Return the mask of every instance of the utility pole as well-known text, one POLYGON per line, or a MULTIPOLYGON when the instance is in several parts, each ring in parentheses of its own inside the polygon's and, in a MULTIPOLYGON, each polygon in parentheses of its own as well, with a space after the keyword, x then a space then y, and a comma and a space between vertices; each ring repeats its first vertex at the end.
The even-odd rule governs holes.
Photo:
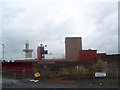
POLYGON ((4 60, 4 44, 2 44, 2 60, 4 60))

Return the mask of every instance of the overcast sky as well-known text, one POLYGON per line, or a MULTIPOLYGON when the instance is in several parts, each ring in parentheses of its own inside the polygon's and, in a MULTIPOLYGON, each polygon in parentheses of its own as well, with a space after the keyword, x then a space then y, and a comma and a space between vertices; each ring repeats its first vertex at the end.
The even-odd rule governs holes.
MULTIPOLYGON (((65 56, 65 37, 82 37, 82 43, 83 49, 96 49, 98 53, 99 52, 104 52, 108 54, 113 54, 118 53, 118 2, 114 0, 108 0, 105 2, 101 1, 97 2, 93 1, 89 2, 81 0, 7 0, 0 2, 0 13, 2 13, 0 19, 0 28, 2 32, 0 32, 2 35, 0 36, 1 42, 2 40, 1 44, 4 43, 5 51, 5 58, 8 59, 13 59, 25 57, 24 56, 23 50, 26 40, 29 40, 30 46, 34 51, 33 52, 33 56, 35 59, 36 55, 36 49, 38 45, 42 43, 42 44, 47 45, 46 49, 51 53, 54 55, 49 55, 46 57, 50 58, 48 57, 56 58, 65 56)), ((1 56, 2 55, 2 51, 0 48, 1 52, 1 56)))

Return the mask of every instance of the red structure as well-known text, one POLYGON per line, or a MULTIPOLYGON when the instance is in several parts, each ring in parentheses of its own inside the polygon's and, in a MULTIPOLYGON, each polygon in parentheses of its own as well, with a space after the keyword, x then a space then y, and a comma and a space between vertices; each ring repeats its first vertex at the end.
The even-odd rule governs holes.
POLYGON ((97 50, 79 50, 79 57, 78 61, 80 62, 84 62, 95 61, 97 57, 97 50))
POLYGON ((42 60, 42 56, 40 51, 41 51, 40 45, 39 47, 38 45, 37 52, 37 58, 38 60, 42 60))
POLYGON ((24 74, 22 73, 27 74, 28 74, 32 75, 34 72, 34 64, 37 63, 34 59, 34 61, 32 60, 17 60, 19 61, 11 62, 6 62, 2 63, 2 71, 5 71, 10 72, 8 71, 18 74, 24 74))
POLYGON ((106 53, 97 53, 98 57, 100 55, 106 55, 106 53))
POLYGON ((44 50, 44 48, 43 44, 39 44, 42 46, 38 46, 37 51, 37 59, 40 60, 45 59, 45 54, 49 53, 48 52, 48 50, 44 50))
MULTIPOLYGON (((69 61, 78 62, 86 62, 95 61, 97 58, 97 56, 106 55, 106 53, 98 53, 97 55, 97 50, 82 50, 82 42, 81 37, 66 37, 65 40, 65 45, 66 55, 66 59, 60 60, 62 59, 58 60, 59 59, 55 60, 56 59, 52 60, 49 60, 48 58, 48 60, 43 57, 45 55, 43 54, 47 54, 47 50, 44 50, 44 48, 41 43, 41 46, 38 46, 37 51, 37 61, 36 59, 32 60, 28 59, 30 60, 17 60, 14 62, 6 62, 2 63, 2 69, 3 71, 10 70, 14 70, 16 74, 17 73, 23 73, 24 70, 24 73, 29 74, 33 74, 34 72, 34 65, 38 62, 47 64, 47 63, 49 64, 57 62, 67 62, 65 61, 71 62, 69 61), (42 57, 43 58, 45 59, 43 61, 42 57)), ((46 65, 45 68, 47 68, 46 65)))

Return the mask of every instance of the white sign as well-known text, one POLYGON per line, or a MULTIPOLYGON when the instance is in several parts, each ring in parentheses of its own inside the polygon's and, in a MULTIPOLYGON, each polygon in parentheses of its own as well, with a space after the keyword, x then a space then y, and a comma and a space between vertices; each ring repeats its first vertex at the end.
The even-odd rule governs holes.
POLYGON ((95 77, 106 77, 106 73, 102 72, 95 72, 95 77))

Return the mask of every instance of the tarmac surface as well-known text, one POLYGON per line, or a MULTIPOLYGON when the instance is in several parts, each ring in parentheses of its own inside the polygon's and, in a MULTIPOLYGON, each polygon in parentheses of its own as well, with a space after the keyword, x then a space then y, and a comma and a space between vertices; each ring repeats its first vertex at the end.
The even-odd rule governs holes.
POLYGON ((54 81, 50 80, 40 80, 37 82, 30 81, 31 79, 32 78, 24 79, 15 79, 3 78, 2 87, 3 88, 118 88, 118 82, 114 79, 80 79, 76 82, 61 82, 53 80, 54 81))

